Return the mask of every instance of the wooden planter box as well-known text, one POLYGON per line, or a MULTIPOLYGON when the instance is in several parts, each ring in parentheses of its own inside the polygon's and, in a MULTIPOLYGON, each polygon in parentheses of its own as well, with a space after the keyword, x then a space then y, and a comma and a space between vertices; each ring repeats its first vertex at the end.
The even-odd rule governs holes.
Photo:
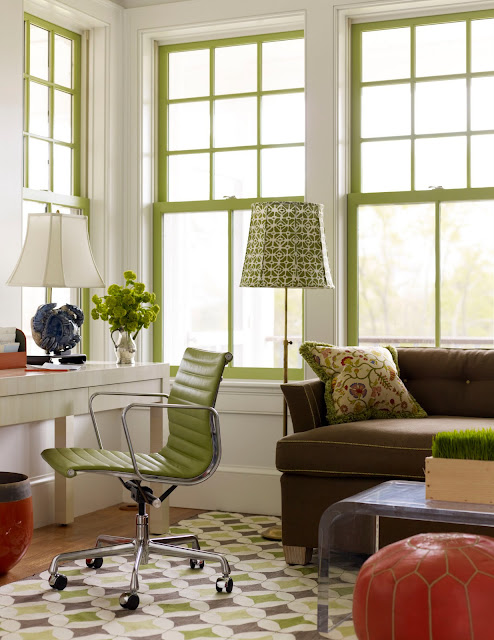
POLYGON ((426 499, 445 501, 485 504, 494 504, 494 461, 489 461, 427 457, 425 467, 426 499))

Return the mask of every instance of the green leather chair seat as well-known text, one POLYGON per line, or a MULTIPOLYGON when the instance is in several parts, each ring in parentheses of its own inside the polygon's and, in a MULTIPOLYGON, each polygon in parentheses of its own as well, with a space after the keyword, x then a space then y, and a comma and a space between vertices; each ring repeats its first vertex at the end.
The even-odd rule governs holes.
MULTIPOLYGON (((80 471, 92 471, 126 473, 135 474, 134 468, 129 453, 102 449, 80 448, 56 448, 48 449, 42 452, 43 459, 56 471, 66 477, 73 477, 80 471)), ((197 467, 197 460, 192 458, 188 460, 183 456, 180 465, 166 459, 159 452, 148 454, 136 453, 136 459, 140 472, 145 475, 161 476, 175 478, 193 478, 200 474, 207 467, 207 463, 202 470, 197 467)))

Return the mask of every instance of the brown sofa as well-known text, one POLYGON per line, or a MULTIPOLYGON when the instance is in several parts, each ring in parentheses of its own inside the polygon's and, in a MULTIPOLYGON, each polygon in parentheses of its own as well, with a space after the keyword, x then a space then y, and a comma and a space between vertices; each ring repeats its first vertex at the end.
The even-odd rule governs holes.
MULTIPOLYGON (((400 376, 408 389, 429 415, 424 419, 406 419, 368 420, 327 426, 323 383, 318 379, 282 384, 292 420, 294 433, 283 438, 277 443, 276 466, 281 471, 283 544, 287 563, 307 563, 318 543, 318 524, 323 511, 333 503, 390 479, 424 480, 424 460, 431 452, 432 436, 438 432, 470 428, 494 428, 494 350, 426 348, 399 348, 398 353, 400 376)), ((380 529, 380 546, 422 531, 464 530, 459 526, 390 519, 383 519, 380 529)), ((335 544, 339 549, 367 553, 372 552, 372 523, 370 517, 356 519, 351 530, 339 531, 335 544)), ((493 530, 477 530, 494 536, 493 530)))

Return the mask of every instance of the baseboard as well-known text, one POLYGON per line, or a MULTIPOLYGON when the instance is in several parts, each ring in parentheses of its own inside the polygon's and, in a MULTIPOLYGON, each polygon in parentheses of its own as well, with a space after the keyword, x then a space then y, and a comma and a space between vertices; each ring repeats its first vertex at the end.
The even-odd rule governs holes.
POLYGON ((275 470, 253 467, 221 466, 212 477, 203 483, 190 487, 178 487, 170 497, 170 502, 172 506, 211 510, 230 511, 254 514, 281 515, 281 505, 280 473, 275 470))
MULTIPOLYGON (((117 478, 113 477, 87 474, 83 474, 68 481, 74 484, 74 513, 75 517, 117 504, 121 501, 121 485, 117 478)), ((30 478, 33 502, 34 529, 54 523, 54 473, 30 478)))
MULTIPOLYGON (((221 466, 212 477, 203 483, 189 487, 180 487, 170 496, 171 506, 272 515, 280 515, 281 507, 280 472, 273 470, 256 467, 221 466)), ((127 491, 123 497, 121 487, 116 478, 80 474, 81 476, 73 479, 75 495, 75 517, 118 503, 126 498, 127 491)), ((54 523, 54 478, 53 473, 31 479, 35 528, 54 523)))

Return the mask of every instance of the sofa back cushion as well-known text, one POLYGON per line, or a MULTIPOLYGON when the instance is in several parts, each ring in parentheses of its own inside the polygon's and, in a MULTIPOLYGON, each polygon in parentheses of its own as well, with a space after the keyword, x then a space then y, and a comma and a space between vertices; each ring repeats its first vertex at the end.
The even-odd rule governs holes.
POLYGON ((429 415, 469 416, 489 418, 494 417, 494 350, 447 348, 427 348, 406 347, 397 349, 401 378, 413 396, 429 415))

